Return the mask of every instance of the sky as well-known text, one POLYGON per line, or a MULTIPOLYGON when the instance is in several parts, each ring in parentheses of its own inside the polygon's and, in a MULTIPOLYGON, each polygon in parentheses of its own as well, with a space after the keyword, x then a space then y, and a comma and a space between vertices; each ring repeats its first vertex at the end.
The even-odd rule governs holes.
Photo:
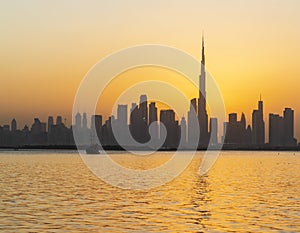
MULTIPOLYGON (((286 106, 295 109, 295 135, 300 141, 300 103, 299 99, 300 69, 299 65, 300 57, 300 1, 296 0, 258 0, 246 1, 238 0, 218 1, 214 0, 208 1, 201 0, 143 1, 138 0, 124 1, 119 0, 103 1, 71 1, 62 0, 47 1, 29 0, 25 1, 9 0, 0 0, 0 29, 1 33, 0 44, 0 124, 9 124, 12 118, 16 118, 21 128, 26 123, 31 125, 35 116, 46 122, 48 115, 61 115, 67 119, 67 124, 71 124, 71 116, 74 98, 77 90, 86 73, 101 59, 121 49, 142 44, 162 44, 180 49, 200 60, 201 52, 201 38, 203 30, 205 34, 206 69, 216 81, 222 93, 227 113, 236 112, 240 115, 243 111, 250 125, 252 110, 256 108, 261 93, 264 104, 264 114, 266 125, 268 125, 268 113, 272 112, 281 114, 286 106)), ((150 75, 175 80, 179 79, 175 72, 144 69, 127 72, 107 93, 107 97, 117 95, 114 87, 128 84, 130 78, 137 81, 149 79, 150 75)), ((112 112, 105 100, 100 100, 97 111, 106 117, 112 112)), ((142 91, 131 97, 137 102, 142 91)), ((197 95, 197 91, 191 88, 189 96, 197 95)))

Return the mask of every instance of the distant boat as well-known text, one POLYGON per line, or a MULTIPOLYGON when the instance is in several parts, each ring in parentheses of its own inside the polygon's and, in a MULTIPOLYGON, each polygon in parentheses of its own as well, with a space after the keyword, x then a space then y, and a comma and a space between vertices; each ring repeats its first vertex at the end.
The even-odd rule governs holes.
POLYGON ((99 150, 99 146, 94 142, 94 139, 96 132, 92 131, 90 136, 91 136, 90 140, 91 139, 90 145, 84 150, 86 150, 86 154, 100 154, 99 150))
POLYGON ((92 144, 94 145, 90 145, 90 146, 86 148, 86 154, 100 154, 99 149, 97 144, 92 144))

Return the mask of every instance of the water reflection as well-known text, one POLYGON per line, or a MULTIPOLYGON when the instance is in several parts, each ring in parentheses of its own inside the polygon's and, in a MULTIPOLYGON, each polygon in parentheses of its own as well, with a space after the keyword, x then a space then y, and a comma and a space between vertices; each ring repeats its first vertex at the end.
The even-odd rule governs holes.
MULTIPOLYGON (((39 232, 43 231, 74 232, 184 232, 273 232, 281 231, 296 232, 300 230, 299 218, 300 196, 300 155, 282 152, 278 155, 271 152, 224 152, 207 176, 199 177, 197 173, 203 154, 199 152, 189 166, 181 175, 172 181, 162 186, 148 190, 137 191, 120 189, 106 184, 92 174, 85 166, 77 154, 61 153, 25 153, 17 152, 9 154, 0 153, 0 232, 39 232)), ((133 160, 132 156, 123 155, 115 154, 115 160, 133 166, 146 168, 148 163, 133 160)), ((162 153, 154 158, 149 158, 149 167, 166 160, 166 154, 162 153)))

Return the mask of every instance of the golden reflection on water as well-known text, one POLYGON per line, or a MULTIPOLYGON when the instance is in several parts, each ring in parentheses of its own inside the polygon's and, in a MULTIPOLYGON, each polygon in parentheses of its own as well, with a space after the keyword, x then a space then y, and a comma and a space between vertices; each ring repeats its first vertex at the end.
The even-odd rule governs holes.
POLYGON ((164 152, 162 157, 162 153, 155 153, 148 155, 142 155, 128 154, 127 153, 125 157, 124 154, 125 153, 113 154, 110 155, 111 159, 120 165, 127 168, 141 170, 152 169, 162 165, 171 159, 175 152, 164 152))
MULTIPOLYGON (((121 189, 108 185, 93 175, 84 164, 77 153, 13 152, 7 153, 1 152, 0 160, 0 232, 40 232, 44 231, 71 232, 223 232, 300 232, 300 153, 288 152, 257 152, 223 152, 215 165, 206 176, 200 178, 197 174, 203 153, 198 152, 189 167, 178 177, 168 184, 149 190, 138 191, 121 189)), ((162 152, 152 156, 148 156, 144 161, 141 156, 113 153, 112 158, 119 163, 137 169, 151 168, 168 160, 172 154, 162 152)))

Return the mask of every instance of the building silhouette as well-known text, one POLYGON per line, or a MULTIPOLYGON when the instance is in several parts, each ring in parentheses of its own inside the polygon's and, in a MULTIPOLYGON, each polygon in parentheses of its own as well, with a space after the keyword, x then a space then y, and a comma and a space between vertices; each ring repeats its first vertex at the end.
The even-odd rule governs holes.
POLYGON ((116 123, 112 125, 113 127, 113 129, 114 135, 118 136, 118 139, 121 140, 120 143, 128 145, 128 137, 127 133, 128 121, 127 105, 123 105, 119 104, 117 108, 117 119, 113 122, 116 123))
POLYGON ((294 110, 293 110, 290 108, 285 108, 284 112, 283 116, 284 114, 284 145, 289 146, 295 146, 297 143, 296 139, 294 137, 294 110))
POLYGON ((264 145, 265 143, 265 125, 263 117, 263 102, 260 97, 260 99, 258 102, 258 109, 253 110, 252 117, 252 144, 255 145, 264 145))
POLYGON ((33 122, 30 132, 29 136, 30 134, 29 140, 30 144, 35 145, 42 145, 46 144, 47 140, 46 135, 46 123, 40 121, 39 118, 34 118, 34 124, 33 122))
POLYGON ((251 130, 250 126, 246 127, 246 119, 244 113, 241 114, 241 118, 239 122, 237 119, 237 113, 230 113, 228 119, 229 117, 229 121, 224 123, 224 129, 226 133, 227 134, 223 136, 224 138, 224 143, 226 144, 241 145, 250 145, 251 143, 251 130))
POLYGON ((11 131, 13 132, 17 131, 17 123, 15 119, 13 119, 11 123, 11 131))
POLYGON ((47 140, 47 144, 50 145, 58 145, 60 146, 65 145, 69 145, 73 144, 73 137, 71 133, 71 129, 67 128, 65 124, 62 121, 62 116, 57 116, 56 119, 56 124, 53 123, 53 118, 54 117, 50 116, 48 118, 48 125, 47 140))
POLYGON ((130 124, 129 129, 132 136, 135 141, 141 142, 140 135, 140 130, 139 126, 141 117, 140 112, 136 103, 132 103, 132 105, 130 111, 130 124))
POLYGON ((127 120, 128 122, 127 115, 127 105, 120 105, 119 103, 117 110, 117 119, 120 125, 125 126, 127 125, 127 120))
POLYGON ((155 102, 151 102, 149 105, 149 125, 153 122, 157 121, 158 120, 157 117, 157 108, 155 104, 156 104, 155 102))
POLYGON ((160 113, 160 124, 162 124, 165 126, 167 133, 165 141, 163 145, 163 148, 168 149, 173 149, 177 148, 179 143, 180 137, 180 129, 178 123, 175 118, 175 113, 173 110, 169 109, 167 110, 161 110, 160 113))
POLYGON ((103 145, 110 146, 116 146, 117 144, 112 128, 112 125, 115 124, 115 120, 114 116, 110 116, 105 122, 103 126, 103 145))
MULTIPOLYGON (((25 125, 23 129, 18 129, 18 125, 16 119, 12 119, 11 123, 0 126, 0 147, 14 147, 32 145, 32 146, 49 145, 54 146, 75 145, 74 134, 76 134, 76 139, 77 146, 85 146, 99 142, 95 138, 97 137, 103 146, 115 146, 119 147, 116 137, 124 139, 124 142, 129 142, 128 137, 128 128, 131 135, 134 140, 142 144, 149 142, 151 133, 151 140, 158 145, 161 141, 163 137, 163 124, 166 129, 166 140, 163 142, 162 149, 176 149, 181 141, 182 149, 206 148, 210 141, 212 145, 218 145, 218 119, 213 117, 208 121, 207 105, 206 101, 206 67, 204 37, 202 37, 201 60, 201 65, 199 79, 199 93, 197 97, 190 100, 189 110, 187 114, 187 122, 184 116, 180 119, 180 125, 176 118, 174 110, 170 109, 159 111, 155 102, 148 103, 147 94, 140 95, 139 104, 132 103, 129 115, 127 105, 123 104, 118 105, 116 118, 112 115, 104 121, 101 115, 92 115, 89 127, 87 113, 76 113, 73 125, 67 127, 61 116, 57 116, 54 124, 54 117, 49 115, 47 124, 36 117, 31 127, 25 125)), ((252 115, 252 127, 246 124, 246 119, 243 112, 239 121, 237 118, 237 113, 230 113, 228 117, 228 122, 224 122, 223 126, 226 133, 222 136, 222 140, 227 145, 231 145, 236 149, 238 145, 244 148, 264 148, 264 146, 277 147, 293 147, 297 145, 297 141, 294 137, 294 111, 290 108, 285 108, 282 116, 271 113, 269 115, 269 145, 265 145, 265 127, 263 111, 263 102, 261 98, 258 102, 258 108, 253 110, 252 115)))
POLYGON ((139 111, 140 112, 139 115, 140 115, 139 122, 139 129, 140 127, 139 138, 141 143, 145 143, 149 141, 150 139, 150 137, 148 129, 148 110, 147 97, 146 95, 142 95, 140 96, 139 111))
POLYGON ((62 120, 62 116, 57 116, 56 121, 56 125, 62 125, 63 124, 62 120))
POLYGON ((91 130, 93 135, 91 136, 98 136, 98 137, 101 142, 102 136, 102 115, 92 115, 91 118, 91 130))
POLYGON ((155 137, 152 140, 158 141, 159 137, 159 126, 158 122, 157 109, 156 104, 155 102, 151 102, 149 105, 149 126, 151 126, 151 136, 155 137))
POLYGON ((82 121, 81 114, 78 112, 75 116, 75 126, 77 129, 81 129, 82 127, 82 121))
POLYGON ((100 115, 92 115, 91 118, 91 125, 90 130, 91 130, 90 134, 91 140, 91 144, 96 144, 97 142, 96 138, 98 138, 98 140, 101 144, 103 140, 102 123, 102 116, 100 115))
POLYGON ((87 123, 87 115, 84 111, 82 119, 82 127, 83 129, 87 129, 88 128, 87 123))
POLYGON ((130 112, 131 112, 130 117, 130 124, 129 128, 132 135, 135 140, 140 143, 145 143, 149 141, 150 139, 150 135, 148 129, 148 115, 147 96, 145 95, 141 95, 140 97, 140 101, 139 105, 134 104, 133 102, 130 112))
POLYGON ((202 48, 201 69, 201 73, 199 77, 199 82, 200 86, 199 90, 198 109, 198 117, 200 133, 199 142, 199 146, 202 147, 207 147, 210 137, 208 130, 208 116, 206 108, 206 77, 205 64, 204 37, 202 37, 202 48))
POLYGON ((218 122, 217 118, 211 118, 210 121, 210 128, 211 144, 213 145, 217 145, 218 143, 218 122))
POLYGON ((190 107, 188 113, 188 146, 191 150, 192 149, 196 146, 198 146, 199 140, 199 122, 197 116, 197 99, 195 98, 190 101, 190 107))
POLYGON ((294 111, 290 108, 285 108, 283 115, 284 116, 279 116, 279 114, 275 114, 271 113, 269 115, 269 145, 272 146, 296 146, 297 142, 295 138, 294 137, 294 111))
POLYGON ((48 118, 48 134, 52 133, 51 132, 52 127, 54 123, 53 118, 54 117, 50 116, 48 118))
POLYGON ((282 146, 284 138, 283 135, 284 130, 283 129, 284 124, 283 123, 283 117, 279 116, 279 114, 274 114, 270 113, 269 116, 269 144, 272 146, 282 146))
MULTIPOLYGON (((67 145, 75 145, 73 133, 78 133, 79 137, 79 146, 83 146, 88 145, 92 142, 91 137, 98 137, 103 146, 119 146, 115 136, 116 133, 121 135, 125 132, 124 127, 128 127, 128 121, 127 105, 118 105, 117 118, 111 116, 102 124, 102 115, 92 115, 90 128, 81 122, 81 114, 77 113, 75 117, 75 124, 68 128, 62 121, 62 116, 56 116, 56 124, 53 123, 53 117, 49 115, 47 124, 34 117, 34 121, 30 129, 26 124, 22 130, 17 128, 17 122, 14 118, 9 126, 8 124, 0 126, 0 146, 4 147, 8 146, 15 147, 26 145, 38 146, 41 145, 60 146, 67 145), (117 127, 114 130, 113 132, 113 125, 117 127), (80 127, 81 125, 86 127, 80 127)), ((260 144, 253 144, 253 135, 262 140, 264 133, 264 126, 262 118, 262 101, 260 100, 258 109, 253 111, 253 128, 257 130, 255 134, 252 131, 250 125, 246 126, 246 118, 242 112, 240 120, 237 119, 237 113, 230 113, 228 117, 228 122, 224 122, 224 132, 223 139, 226 145, 232 145, 236 148, 241 145, 245 148, 266 148, 281 147, 288 148, 297 146, 297 141, 294 137, 294 110, 290 108, 285 108, 282 115, 269 113, 269 141, 268 145, 260 144)), ((182 117, 180 123, 176 120, 175 113, 172 109, 160 110, 160 120, 157 116, 157 108, 154 101, 149 104, 149 111, 144 109, 144 105, 132 104, 129 122, 130 133, 142 142, 145 140, 143 133, 145 133, 145 119, 149 118, 149 124, 154 124, 155 127, 151 126, 152 134, 155 138, 157 144, 162 136, 162 130, 158 130, 164 125, 167 132, 166 139, 163 144, 163 149, 174 149, 178 147, 180 140, 182 144, 181 149, 185 148, 188 149, 191 144, 197 145, 197 136, 198 131, 193 129, 198 127, 198 117, 195 110, 197 109, 197 99, 192 99, 190 105, 190 109, 188 113, 188 125, 184 117, 182 117), (142 113, 148 111, 147 117, 142 113)), ((216 118, 211 118, 209 131, 212 145, 218 144, 218 123, 216 118)), ((87 118, 87 114, 85 113, 83 119, 87 118)), ((148 131, 148 124, 146 126, 148 131)))
POLYGON ((181 148, 187 148, 187 125, 185 117, 184 116, 181 118, 180 125, 180 132, 177 133, 179 134, 178 137, 180 137, 180 142, 182 146, 181 148))

